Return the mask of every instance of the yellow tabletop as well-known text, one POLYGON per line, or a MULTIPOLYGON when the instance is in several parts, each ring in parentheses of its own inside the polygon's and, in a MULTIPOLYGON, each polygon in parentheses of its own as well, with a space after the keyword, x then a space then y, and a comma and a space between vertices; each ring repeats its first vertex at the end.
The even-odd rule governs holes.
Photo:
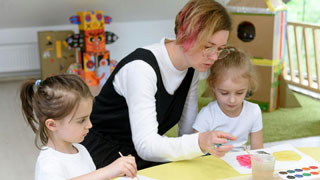
MULTIPOLYGON (((240 174, 225 162, 222 160, 213 156, 204 156, 202 157, 196 158, 192 160, 181 161, 169 163, 149 168, 145 169, 139 171, 138 174, 157 179, 162 180, 201 180, 226 179, 230 178, 231 179, 238 176, 240 180, 242 176, 244 177, 249 175, 244 175, 240 174)), ((312 148, 296 148, 306 154, 310 156, 319 162, 320 162, 320 147, 312 148)))

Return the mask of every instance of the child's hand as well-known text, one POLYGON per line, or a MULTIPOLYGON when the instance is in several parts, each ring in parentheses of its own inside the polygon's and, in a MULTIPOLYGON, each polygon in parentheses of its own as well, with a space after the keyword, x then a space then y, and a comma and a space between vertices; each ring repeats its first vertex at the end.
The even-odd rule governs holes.
POLYGON ((216 156, 217 157, 222 157, 234 147, 232 145, 228 145, 216 146, 216 144, 223 144, 227 142, 227 138, 229 140, 236 140, 236 137, 235 137, 230 134, 220 131, 209 131, 207 132, 199 133, 199 143, 200 149, 204 152, 208 152, 212 155, 216 156))
POLYGON ((125 176, 133 178, 136 177, 137 172, 137 168, 135 160, 136 159, 132 156, 124 156, 119 158, 109 165, 105 167, 107 172, 105 172, 109 174, 110 179, 121 176, 125 176))

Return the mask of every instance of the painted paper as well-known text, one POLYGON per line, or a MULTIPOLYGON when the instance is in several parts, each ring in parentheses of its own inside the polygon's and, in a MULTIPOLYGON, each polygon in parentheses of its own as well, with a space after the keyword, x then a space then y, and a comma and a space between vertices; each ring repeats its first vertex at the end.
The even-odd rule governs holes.
MULTIPOLYGON (((279 145, 268 148, 256 150, 249 150, 250 154, 265 153, 271 154, 275 156, 276 156, 275 169, 276 170, 288 169, 291 168, 307 166, 319 166, 320 164, 320 163, 315 160, 309 156, 301 152, 291 145, 289 144, 285 144, 283 145, 279 145)), ((223 160, 227 163, 238 172, 241 174, 249 174, 252 172, 251 169, 251 160, 249 166, 248 161, 245 161, 245 155, 249 154, 245 151, 240 151, 238 152, 233 152, 227 153, 224 157, 220 158, 223 160)))

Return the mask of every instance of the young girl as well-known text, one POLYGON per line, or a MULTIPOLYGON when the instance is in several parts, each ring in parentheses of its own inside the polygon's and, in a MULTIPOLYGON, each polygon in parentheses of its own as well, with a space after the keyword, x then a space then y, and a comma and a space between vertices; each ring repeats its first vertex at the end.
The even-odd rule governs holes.
POLYGON ((231 141, 225 144, 232 144, 234 148, 232 150, 234 151, 243 150, 242 144, 246 144, 250 134, 251 140, 251 149, 258 149, 263 148, 262 123, 262 118, 261 111, 258 105, 244 100, 246 96, 250 95, 256 88, 257 83, 256 76, 250 58, 238 50, 232 47, 228 48, 229 53, 225 58, 217 60, 210 69, 211 71, 209 76, 207 82, 213 96, 217 100, 210 103, 200 111, 193 126, 194 132, 204 132, 213 130, 218 131, 223 131, 231 134, 238 139, 235 141, 231 141))
POLYGON ((86 84, 76 75, 59 75, 47 78, 44 82, 32 80, 26 81, 21 88, 20 97, 22 104, 23 114, 28 123, 36 135, 36 146, 40 149, 37 140, 39 137, 43 146, 38 157, 36 165, 35 176, 36 180, 45 180, 50 179, 54 180, 79 179, 111 179, 115 177, 125 175, 134 178, 137 172, 135 158, 131 156, 121 157, 108 166, 102 168, 97 170, 91 157, 85 147, 78 143, 82 142, 92 126, 89 118, 92 108, 93 98, 86 84))

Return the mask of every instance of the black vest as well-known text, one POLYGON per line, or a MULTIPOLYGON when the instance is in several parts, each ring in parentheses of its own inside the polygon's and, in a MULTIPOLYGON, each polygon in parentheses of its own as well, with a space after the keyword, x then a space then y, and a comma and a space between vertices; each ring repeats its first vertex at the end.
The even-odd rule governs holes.
MULTIPOLYGON (((172 96, 169 94, 164 87, 157 61, 155 57, 151 51, 145 49, 139 48, 120 61, 113 72, 110 76, 99 94, 95 99, 92 112, 90 117, 93 125, 92 131, 94 131, 100 135, 100 137, 117 144, 133 145, 128 112, 128 107, 125 98, 117 93, 114 88, 113 85, 114 78, 118 71, 126 64, 135 60, 142 60, 149 64, 155 71, 157 78, 157 91, 155 95, 156 103, 157 120, 159 125, 158 128, 158 134, 162 135, 175 125, 180 119, 192 80, 194 73, 194 68, 189 68, 187 73, 181 84, 172 96)), ((139 82, 139 79, 135 80, 139 82)))

